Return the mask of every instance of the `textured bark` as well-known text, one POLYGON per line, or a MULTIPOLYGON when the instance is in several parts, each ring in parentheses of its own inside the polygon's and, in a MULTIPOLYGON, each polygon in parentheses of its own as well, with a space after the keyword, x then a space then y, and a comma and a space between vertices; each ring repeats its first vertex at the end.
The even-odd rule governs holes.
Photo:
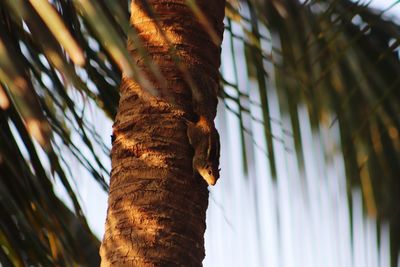
MULTIPOLYGON (((184 117, 193 112, 192 91, 182 73, 183 66, 201 91, 204 90, 204 98, 209 114, 216 114, 216 91, 204 87, 206 83, 218 84, 218 70, 220 63, 220 43, 213 42, 184 0, 147 0, 158 19, 157 25, 148 15, 147 10, 140 0, 133 0, 131 7, 131 24, 139 33, 154 63, 158 65, 166 80, 166 85, 161 86, 146 67, 143 60, 131 42, 129 45, 131 55, 150 80, 153 87, 158 93, 154 95, 145 90, 135 81, 124 77, 120 90, 121 97, 113 131, 115 138, 112 150, 112 169, 106 225, 106 229, 101 248, 102 266, 200 266, 205 255, 204 250, 205 215, 208 204, 208 191, 204 180, 193 177, 192 164, 193 151, 188 142, 184 117), (170 52, 168 42, 172 45, 181 60, 181 68, 177 67, 170 52)), ((225 0, 201 0, 198 4, 217 34, 222 39, 225 0)))

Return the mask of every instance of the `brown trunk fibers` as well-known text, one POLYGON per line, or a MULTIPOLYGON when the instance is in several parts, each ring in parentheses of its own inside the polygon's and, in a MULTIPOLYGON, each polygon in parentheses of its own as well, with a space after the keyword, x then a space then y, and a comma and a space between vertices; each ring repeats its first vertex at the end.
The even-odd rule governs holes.
MULTIPOLYGON (((143 0, 133 0, 131 6, 131 24, 138 33, 153 63, 158 65, 167 82, 162 86, 157 81, 146 66, 145 62, 130 41, 129 48, 135 61, 147 76, 157 94, 151 94, 149 90, 144 90, 135 80, 124 77, 120 89, 121 96, 119 109, 113 129, 115 139, 111 153, 112 167, 105 235, 100 252, 103 266, 201 266, 205 254, 204 249, 205 215, 208 204, 208 190, 203 180, 193 177, 192 164, 193 151, 188 142, 184 117, 193 112, 192 90, 181 70, 185 69, 200 90, 205 90, 204 102, 210 103, 208 112, 212 114, 216 113, 216 91, 204 87, 201 81, 205 79, 211 80, 213 84, 218 84, 218 70, 220 63, 220 40, 213 42, 209 33, 187 5, 185 0, 148 0, 147 2, 157 18, 157 23, 149 16, 147 4, 143 4, 143 0), (180 59, 181 67, 177 67, 171 48, 180 59)), ((222 40, 224 10, 225 0, 204 0, 196 2, 209 22, 214 33, 222 40)))

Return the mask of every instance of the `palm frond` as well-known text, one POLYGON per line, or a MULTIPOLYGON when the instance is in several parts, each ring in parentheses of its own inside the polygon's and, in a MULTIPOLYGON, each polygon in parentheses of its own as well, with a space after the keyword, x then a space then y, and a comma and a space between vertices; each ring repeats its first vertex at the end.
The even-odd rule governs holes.
MULTIPOLYGON (((398 76, 400 64, 398 52, 399 25, 384 19, 384 13, 346 0, 300 2, 292 0, 243 3, 239 20, 238 13, 228 13, 228 20, 241 27, 242 34, 232 31, 231 36, 242 42, 246 45, 245 55, 249 78, 259 75, 256 87, 249 89, 260 92, 261 105, 264 111, 262 119, 266 128, 265 135, 268 147, 269 165, 275 165, 270 156, 277 152, 272 148, 273 139, 269 126, 271 122, 268 103, 264 100, 273 92, 277 91, 280 113, 290 119, 294 143, 299 169, 304 169, 304 160, 301 140, 303 119, 298 112, 300 106, 306 105, 314 133, 319 136, 322 129, 330 129, 335 124, 339 124, 342 151, 345 162, 349 195, 354 187, 361 186, 367 214, 372 217, 378 216, 380 221, 391 221, 392 263, 396 262, 397 253, 399 249, 398 226, 400 215, 397 207, 400 185, 396 176, 399 170, 399 105, 400 101, 398 76), (263 32, 257 31, 257 27, 265 29, 263 32)), ((271 166, 271 175, 276 177, 276 171, 271 166)))

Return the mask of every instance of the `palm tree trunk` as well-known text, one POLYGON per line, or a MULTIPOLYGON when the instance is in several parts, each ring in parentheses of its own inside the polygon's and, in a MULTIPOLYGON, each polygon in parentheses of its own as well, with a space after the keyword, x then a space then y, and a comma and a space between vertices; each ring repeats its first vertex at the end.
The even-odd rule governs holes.
MULTIPOLYGON (((105 234, 100 251, 103 266, 200 266, 205 255, 204 248, 205 215, 208 204, 208 191, 205 183, 201 179, 193 177, 192 164, 193 151, 188 142, 184 116, 193 112, 192 91, 187 78, 182 72, 183 67, 195 83, 206 77, 218 85, 218 70, 220 63, 220 41, 215 41, 205 29, 205 22, 201 23, 183 0, 148 0, 145 5, 142 0, 133 0, 131 6, 131 25, 139 34, 154 64, 158 65, 167 82, 162 85, 151 73, 140 53, 135 49, 132 41, 129 42, 129 48, 134 59, 147 76, 157 94, 152 94, 132 79, 124 77, 120 89, 121 95, 119 109, 113 129, 114 139, 111 155, 112 161, 112 168, 105 234), (171 55, 171 45, 180 59, 181 67, 177 67, 175 57, 171 55), (156 14, 157 22, 152 18, 148 14, 156 14)), ((203 0, 196 2, 209 22, 216 36, 222 39, 225 0, 203 0)), ((212 94, 207 93, 204 99, 205 103, 216 103, 216 93, 212 94)), ((216 105, 210 104, 208 113, 215 115, 216 105)))

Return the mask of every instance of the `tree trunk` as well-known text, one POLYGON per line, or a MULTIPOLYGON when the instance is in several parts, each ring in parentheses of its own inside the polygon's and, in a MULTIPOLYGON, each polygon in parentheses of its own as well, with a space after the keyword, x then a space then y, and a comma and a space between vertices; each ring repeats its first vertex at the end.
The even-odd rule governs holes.
POLYGON ((128 46, 134 59, 149 79, 156 94, 144 89, 135 80, 124 77, 120 89, 120 97, 119 109, 113 129, 114 139, 111 155, 112 167, 105 235, 100 251, 103 266, 201 266, 205 255, 204 248, 205 216, 208 203, 208 192, 206 183, 193 175, 192 164, 193 150, 189 144, 186 132, 185 116, 193 113, 191 80, 204 93, 203 102, 209 104, 207 112, 216 115, 216 92, 208 88, 204 88, 205 84, 218 84, 218 70, 220 63, 220 41, 222 37, 225 0, 205 0, 196 2, 209 22, 215 35, 211 38, 210 31, 205 30, 204 21, 200 22, 183 0, 147 0, 145 5, 143 0, 133 0, 131 6, 131 24, 139 34, 154 64, 158 65, 166 80, 164 84, 159 83, 146 66, 145 61, 130 41, 128 46), (171 54, 171 46, 181 63, 178 69, 175 57, 171 54), (156 14, 157 22, 150 18, 149 13, 156 14), (182 75, 184 68, 187 75, 182 75))

